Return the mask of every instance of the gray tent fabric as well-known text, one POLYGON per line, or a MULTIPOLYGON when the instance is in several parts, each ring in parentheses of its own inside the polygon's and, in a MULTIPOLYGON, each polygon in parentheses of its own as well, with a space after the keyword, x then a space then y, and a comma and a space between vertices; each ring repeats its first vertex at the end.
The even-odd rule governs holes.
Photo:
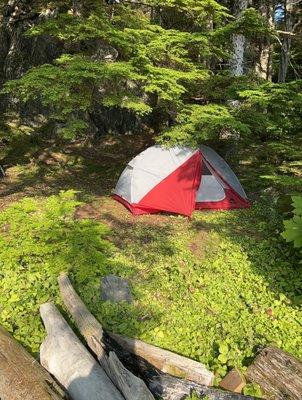
POLYGON ((225 193, 224 188, 218 181, 214 175, 202 175, 200 185, 197 192, 196 198, 196 202, 221 201, 225 198, 225 193))
POLYGON ((187 147, 181 147, 165 148, 157 145, 148 148, 130 161, 120 177, 113 192, 131 203, 137 203, 155 186, 168 176, 191 157, 195 153, 199 150, 194 150, 187 147))
POLYGON ((214 150, 207 146, 201 144, 200 148, 202 156, 210 165, 210 168, 214 169, 222 178, 225 181, 244 199, 248 199, 245 192, 236 175, 222 157, 217 154, 214 150))

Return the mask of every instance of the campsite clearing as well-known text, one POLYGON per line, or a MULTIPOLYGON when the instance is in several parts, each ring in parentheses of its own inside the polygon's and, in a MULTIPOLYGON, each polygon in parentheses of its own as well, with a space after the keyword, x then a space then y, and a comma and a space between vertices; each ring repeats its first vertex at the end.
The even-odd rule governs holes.
MULTIPOLYGON (((26 136, 20 149, 24 154, 11 153, 6 156, 7 177, 1 181, 1 199, 0 228, 5 237, 0 243, 0 263, 5 277, 2 281, 0 322, 33 353, 38 351, 44 332, 37 309, 42 302, 52 300, 60 304, 56 279, 60 270, 69 270, 77 290, 91 311, 107 329, 146 341, 201 361, 216 372, 218 378, 224 376, 227 370, 235 366, 245 370, 261 344, 273 343, 297 357, 301 357, 301 269, 292 247, 286 244, 280 236, 283 218, 271 193, 267 194, 262 190, 269 185, 275 190, 281 190, 283 179, 299 187, 299 176, 291 166, 297 159, 279 161, 286 173, 279 169, 278 176, 268 179, 271 160, 263 160, 261 167, 267 171, 259 178, 257 190, 252 173, 255 169, 252 153, 246 154, 242 151, 242 162, 237 171, 253 201, 252 209, 217 212, 195 212, 191 219, 173 215, 150 215, 134 217, 121 205, 111 199, 109 195, 127 160, 147 145, 140 137, 105 138, 100 146, 83 151, 78 145, 55 146, 45 141, 43 151, 26 141, 26 136), (133 304, 118 304, 102 303, 100 299, 100 277, 109 272, 129 280, 134 298, 133 304), (78 206, 71 191, 59 196, 59 190, 79 190, 76 196, 83 204, 78 206), (11 203, 26 196, 37 199, 23 202, 12 208, 11 203), (46 163, 47 157, 54 159, 56 154, 57 161, 46 163), (44 160, 38 159, 42 152, 46 154, 44 160), (123 152, 123 148, 132 149, 132 153, 123 152), (36 244, 33 251, 29 241, 36 244)), ((258 156, 262 146, 254 149, 258 156)))

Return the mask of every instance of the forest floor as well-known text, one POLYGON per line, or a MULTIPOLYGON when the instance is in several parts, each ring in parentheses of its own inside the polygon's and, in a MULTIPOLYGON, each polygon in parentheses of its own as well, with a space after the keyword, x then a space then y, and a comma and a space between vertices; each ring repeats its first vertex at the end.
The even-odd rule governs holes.
MULTIPOLYGON (((39 203, 58 195, 61 190, 75 190, 82 204, 76 207, 74 223, 81 223, 87 219, 91 220, 89 241, 81 242, 77 235, 64 237, 64 248, 72 245, 75 265, 69 265, 71 259, 60 260, 60 265, 55 265, 59 259, 49 251, 45 257, 25 249, 26 257, 15 255, 22 259, 18 278, 12 278, 8 272, 2 280, 4 294, 0 294, 0 322, 5 326, 34 353, 38 351, 44 332, 38 313, 38 305, 50 299, 59 303, 57 288, 45 283, 41 293, 34 285, 36 277, 28 275, 31 263, 38 264, 40 277, 49 276, 53 264, 53 274, 57 275, 58 269, 69 269, 75 280, 75 285, 84 301, 107 329, 152 343, 201 361, 215 371, 218 378, 224 375, 233 365, 245 370, 261 344, 273 343, 294 355, 301 357, 302 322, 302 273, 297 254, 280 236, 283 218, 290 209, 287 195, 302 191, 302 166, 299 140, 285 139, 281 142, 257 143, 238 153, 240 161, 236 169, 253 205, 250 209, 219 212, 195 212, 191 218, 165 214, 134 217, 120 204, 111 199, 110 193, 127 161, 150 143, 152 139, 137 136, 107 137, 94 146, 60 143, 45 138, 29 136, 27 128, 21 126, 11 148, 3 148, 3 161, 8 175, 0 181, 0 230, 7 226, 3 221, 13 217, 20 211, 7 212, 13 203, 27 197, 37 198, 39 203), (107 272, 117 274, 129 280, 134 298, 133 304, 120 304, 102 303, 99 296, 100 277, 107 272), (94 251, 89 244, 99 239, 97 225, 110 227, 106 237, 112 247, 106 258, 101 260, 102 267, 95 266, 94 251), (14 283, 13 279, 31 280, 31 286, 14 283), (81 277, 75 270, 79 264, 81 269, 81 277)), ((0 264, 7 268, 5 254, 10 245, 0 239, 0 264)), ((16 223, 23 224, 20 217, 16 223)))

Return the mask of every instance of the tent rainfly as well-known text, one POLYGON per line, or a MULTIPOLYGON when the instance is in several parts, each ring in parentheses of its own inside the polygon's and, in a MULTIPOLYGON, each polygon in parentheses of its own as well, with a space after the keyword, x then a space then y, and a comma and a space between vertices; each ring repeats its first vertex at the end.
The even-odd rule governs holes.
POLYGON ((250 204, 244 190, 235 174, 224 160, 213 150, 207 146, 202 145, 198 150, 185 147, 179 147, 165 148, 158 145, 148 148, 129 162, 121 175, 113 192, 113 198, 122 203, 135 215, 163 212, 169 212, 190 216, 195 209, 225 209, 248 208, 250 204))

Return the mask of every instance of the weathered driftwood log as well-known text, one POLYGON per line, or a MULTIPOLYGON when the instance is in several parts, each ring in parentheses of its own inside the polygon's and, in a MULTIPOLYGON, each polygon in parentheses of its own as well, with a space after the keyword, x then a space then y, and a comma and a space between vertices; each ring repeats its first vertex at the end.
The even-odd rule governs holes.
POLYGON ((6 330, 0 327, 0 400, 58 400, 67 399, 68 397, 61 388, 44 368, 18 343, 14 339, 6 330))
POLYGON ((163 372, 199 383, 208 386, 212 386, 214 379, 214 374, 206 369, 204 365, 191 359, 179 355, 170 351, 164 350, 155 346, 146 343, 137 339, 130 339, 120 335, 109 333, 110 337, 114 339, 121 347, 130 352, 143 358, 163 372))
POLYGON ((183 400, 186 396, 190 395, 194 390, 201 398, 207 396, 211 400, 253 400, 255 397, 247 396, 206 386, 195 382, 176 377, 161 371, 144 359, 123 349, 120 345, 104 332, 103 341, 105 344, 106 349, 114 349, 115 352, 124 365, 134 374, 141 377, 146 383, 148 387, 154 396, 163 400, 183 400))
POLYGON ((123 397, 97 362, 79 340, 54 305, 50 303, 45 303, 40 308, 40 312, 47 332, 47 336, 41 346, 40 353, 41 363, 62 385, 68 392, 73 400, 122 400, 123 397))
MULTIPOLYGON (((121 347, 127 351, 143 358, 160 370, 164 372, 200 383, 209 386, 213 384, 214 376, 212 372, 208 371, 204 365, 198 362, 148 344, 138 340, 125 338, 119 335, 109 334, 121 347)), ((98 321, 93 317, 77 294, 74 290, 68 277, 66 274, 61 274, 58 280, 62 297, 65 305, 73 317, 80 331, 85 338, 89 346, 99 358, 103 358, 103 348, 101 344, 103 341, 103 332, 102 327, 98 321)))
POLYGON ((154 400, 153 395, 147 387, 143 380, 133 374, 128 370, 124 366, 118 358, 115 352, 109 352, 109 360, 110 376, 113 380, 124 396, 126 400, 154 400))
POLYGON ((127 369, 144 380, 152 393, 164 400, 181 400, 193 390, 202 395, 207 395, 214 400, 250 400, 254 398, 216 389, 207 387, 207 386, 172 376, 161 371, 143 358, 125 349, 116 341, 104 331, 99 323, 91 314, 74 290, 66 274, 62 274, 59 278, 59 282, 61 294, 66 307, 74 319, 80 331, 87 341, 89 346, 99 359, 102 365, 105 353, 115 352, 119 359, 127 369))
POLYGON ((302 400, 302 364, 300 361, 289 354, 279 349, 272 346, 269 346, 261 351, 247 371, 247 378, 252 382, 259 384, 267 399, 283 399, 287 399, 302 400))
POLYGON ((71 315, 72 315, 79 330, 86 340, 88 346, 94 353, 97 357, 99 362, 115 385, 124 396, 126 400, 153 400, 154 398, 143 380, 139 378, 126 369, 114 354, 113 351, 108 356, 103 347, 102 336, 103 338, 103 330, 101 325, 87 309, 85 305, 72 287, 71 283, 66 273, 62 273, 58 279, 62 298, 71 315))
POLYGON ((124 396, 126 400, 153 400, 154 398, 149 390, 143 380, 133 374, 125 368, 113 351, 110 352, 109 357, 104 350, 102 341, 103 333, 102 326, 88 310, 73 288, 67 274, 62 273, 58 279, 61 295, 65 304, 71 315, 72 315, 79 330, 86 340, 89 347, 98 358, 99 362, 112 381, 124 396))
POLYGON ((155 396, 157 396, 162 399, 169 400, 183 400, 187 396, 194 392, 201 398, 205 397, 210 400, 257 400, 253 397, 247 396, 202 385, 166 374, 159 377, 154 377, 149 380, 149 387, 155 396))

